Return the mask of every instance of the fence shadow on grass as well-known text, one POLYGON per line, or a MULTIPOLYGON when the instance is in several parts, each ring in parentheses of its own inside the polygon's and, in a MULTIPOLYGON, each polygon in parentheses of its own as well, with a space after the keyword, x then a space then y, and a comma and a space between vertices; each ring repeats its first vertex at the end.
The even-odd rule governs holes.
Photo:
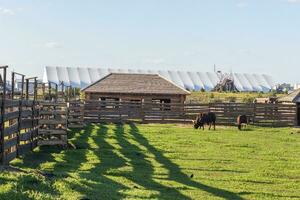
POLYGON ((154 175, 154 168, 150 161, 146 160, 146 156, 143 152, 138 146, 131 143, 127 140, 125 134, 123 125, 118 124, 114 130, 118 143, 121 147, 120 151, 125 157, 129 159, 129 162, 132 167, 132 171, 122 173, 121 176, 123 176, 130 180, 136 184, 136 188, 142 187, 150 190, 158 192, 158 194, 152 195, 151 198, 160 199, 190 199, 192 199, 180 193, 177 189, 163 185, 159 183, 154 181, 152 176, 154 175))
POLYGON ((225 199, 232 200, 230 199, 242 200, 243 198, 239 196, 239 195, 229 191, 222 189, 217 188, 210 186, 191 180, 191 178, 187 175, 182 172, 179 166, 174 163, 163 155, 163 153, 158 150, 153 146, 152 146, 146 138, 141 134, 139 130, 134 123, 130 123, 130 133, 134 138, 136 142, 143 146, 150 152, 154 155, 156 160, 164 166, 164 168, 168 169, 169 173, 169 179, 177 182, 189 187, 192 187, 197 189, 202 190, 215 196, 218 197, 225 199))
POLYGON ((108 132, 108 128, 104 125, 97 125, 91 124, 88 132, 88 136, 94 143, 97 147, 92 148, 89 142, 85 143, 89 146, 85 147, 95 156, 97 162, 93 161, 89 170, 85 171, 79 171, 80 180, 79 183, 75 181, 70 183, 71 188, 82 194, 84 198, 89 199, 121 199, 125 197, 120 191, 128 188, 122 184, 112 180, 112 179, 106 177, 110 170, 116 170, 126 165, 126 161, 114 152, 115 149, 112 145, 105 141, 107 137, 108 132), (94 134, 91 133, 94 132, 94 134))
MULTIPOLYGON (((33 191, 37 190, 44 195, 55 196, 59 196, 60 194, 52 184, 55 179, 61 178, 61 176, 66 177, 68 172, 73 171, 77 169, 81 162, 84 162, 83 155, 79 152, 72 149, 63 151, 62 149, 55 146, 42 146, 37 150, 28 153, 23 156, 21 160, 12 164, 13 167, 18 167, 15 169, 27 169, 25 170, 15 171, 18 173, 17 180, 10 178, 6 178, 0 177, 0 183, 3 184, 11 182, 16 186, 16 189, 9 190, 5 193, 1 193, 1 199, 33 199, 23 192, 29 191, 33 191), (45 163, 54 163, 53 169, 50 168, 45 170, 41 170, 41 165, 45 163), (63 154, 63 162, 58 162, 55 158, 53 154, 63 154), (71 158, 72 153, 76 155, 78 159, 71 158), (25 174, 21 174, 27 171, 30 173, 25 174), (22 192, 18 191, 22 188, 22 192)), ((89 132, 89 130, 85 130, 85 132, 77 137, 74 142, 86 143, 88 136, 86 132, 89 132)), ((71 131, 70 134, 74 137, 76 132, 77 131, 71 131)))
POLYGON ((0 198, 1 200, 8 199, 6 200, 13 199, 34 199, 34 197, 32 196, 38 195, 31 192, 33 191, 37 191, 41 194, 45 196, 58 197, 59 195, 59 191, 58 191, 52 187, 50 182, 42 181, 45 178, 40 176, 35 176, 32 174, 22 174, 25 172, 19 173, 21 172, 16 172, 18 173, 17 177, 15 177, 16 175, 11 174, 9 175, 9 173, 17 173, 15 172, 4 172, 4 173, 0 175, 0 185, 5 188, 6 183, 7 185, 6 189, 2 190, 0 194, 0 198), (5 176, 6 173, 8 176, 5 176))

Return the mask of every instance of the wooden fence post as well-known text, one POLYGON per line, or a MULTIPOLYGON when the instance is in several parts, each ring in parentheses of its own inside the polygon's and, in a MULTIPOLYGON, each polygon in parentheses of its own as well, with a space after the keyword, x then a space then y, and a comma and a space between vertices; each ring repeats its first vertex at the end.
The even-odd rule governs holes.
POLYGON ((2 66, 4 67, 0 67, 3 71, 3 75, 2 80, 3 81, 2 85, 3 89, 1 105, 1 137, 1 164, 3 165, 5 162, 5 154, 4 149, 5 151, 4 144, 4 132, 5 128, 4 119, 5 110, 6 92, 6 79, 7 67, 9 66, 2 66))
POLYGON ((256 103, 253 103, 253 123, 252 121, 253 125, 255 125, 256 121, 256 103))
MULTIPOLYGON (((20 99, 19 100, 19 105, 18 110, 19 108, 18 124, 17 141, 16 149, 17 153, 17 157, 19 157, 20 152, 19 151, 20 143, 20 139, 22 120, 22 110, 24 94, 24 77, 26 76, 22 75, 21 74, 22 78, 21 95, 20 99)), ((13 98, 12 99, 13 101, 13 98)))

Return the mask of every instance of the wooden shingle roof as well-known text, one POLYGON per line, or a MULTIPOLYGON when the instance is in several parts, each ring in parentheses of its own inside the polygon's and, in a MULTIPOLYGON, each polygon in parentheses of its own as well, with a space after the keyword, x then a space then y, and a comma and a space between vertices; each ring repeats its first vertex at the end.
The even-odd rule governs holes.
POLYGON ((287 102, 300 103, 300 89, 298 89, 294 91, 286 96, 282 97, 277 100, 280 102, 287 102))
POLYGON ((112 73, 99 80, 83 89, 81 90, 85 92, 102 93, 107 93, 130 94, 178 94, 187 95, 191 93, 173 83, 168 80, 157 74, 144 74, 122 73, 112 73))

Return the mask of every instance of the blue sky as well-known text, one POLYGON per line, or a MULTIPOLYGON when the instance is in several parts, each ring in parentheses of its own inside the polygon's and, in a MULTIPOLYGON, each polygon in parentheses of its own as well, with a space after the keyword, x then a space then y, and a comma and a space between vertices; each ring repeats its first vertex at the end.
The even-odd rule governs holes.
POLYGON ((42 76, 43 66, 100 67, 162 69, 194 70, 201 71, 213 71, 214 63, 221 71, 228 71, 254 73, 264 73, 272 75, 277 81, 294 83, 299 82, 300 66, 300 0, 125 0, 17 0, 0 0, 0 64, 12 66, 9 68, 28 75, 37 75, 42 76))

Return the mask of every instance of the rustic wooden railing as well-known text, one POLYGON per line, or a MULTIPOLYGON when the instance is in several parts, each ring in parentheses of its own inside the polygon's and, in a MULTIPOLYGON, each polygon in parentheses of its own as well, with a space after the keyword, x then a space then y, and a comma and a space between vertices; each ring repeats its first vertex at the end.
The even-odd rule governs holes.
POLYGON ((296 118, 297 112, 296 105, 292 104, 263 104, 255 103, 251 104, 239 103, 218 103, 202 104, 192 103, 188 104, 168 103, 152 103, 120 102, 90 101, 86 101, 84 104, 83 114, 85 122, 94 122, 98 123, 105 122, 124 122, 137 120, 146 123, 180 123, 191 122, 200 112, 208 112, 210 111, 215 113, 217 117, 217 124, 222 125, 235 125, 237 116, 245 114, 250 117, 250 123, 255 125, 275 127, 282 126, 294 126, 296 122, 296 118))
POLYGON ((8 163, 15 158, 22 155, 28 151, 34 149, 37 145, 37 125, 37 108, 35 102, 30 100, 5 100, 3 105, 5 106, 0 108, 3 109, 3 115, 0 117, 2 126, 1 131, 1 162, 4 164, 8 163))

